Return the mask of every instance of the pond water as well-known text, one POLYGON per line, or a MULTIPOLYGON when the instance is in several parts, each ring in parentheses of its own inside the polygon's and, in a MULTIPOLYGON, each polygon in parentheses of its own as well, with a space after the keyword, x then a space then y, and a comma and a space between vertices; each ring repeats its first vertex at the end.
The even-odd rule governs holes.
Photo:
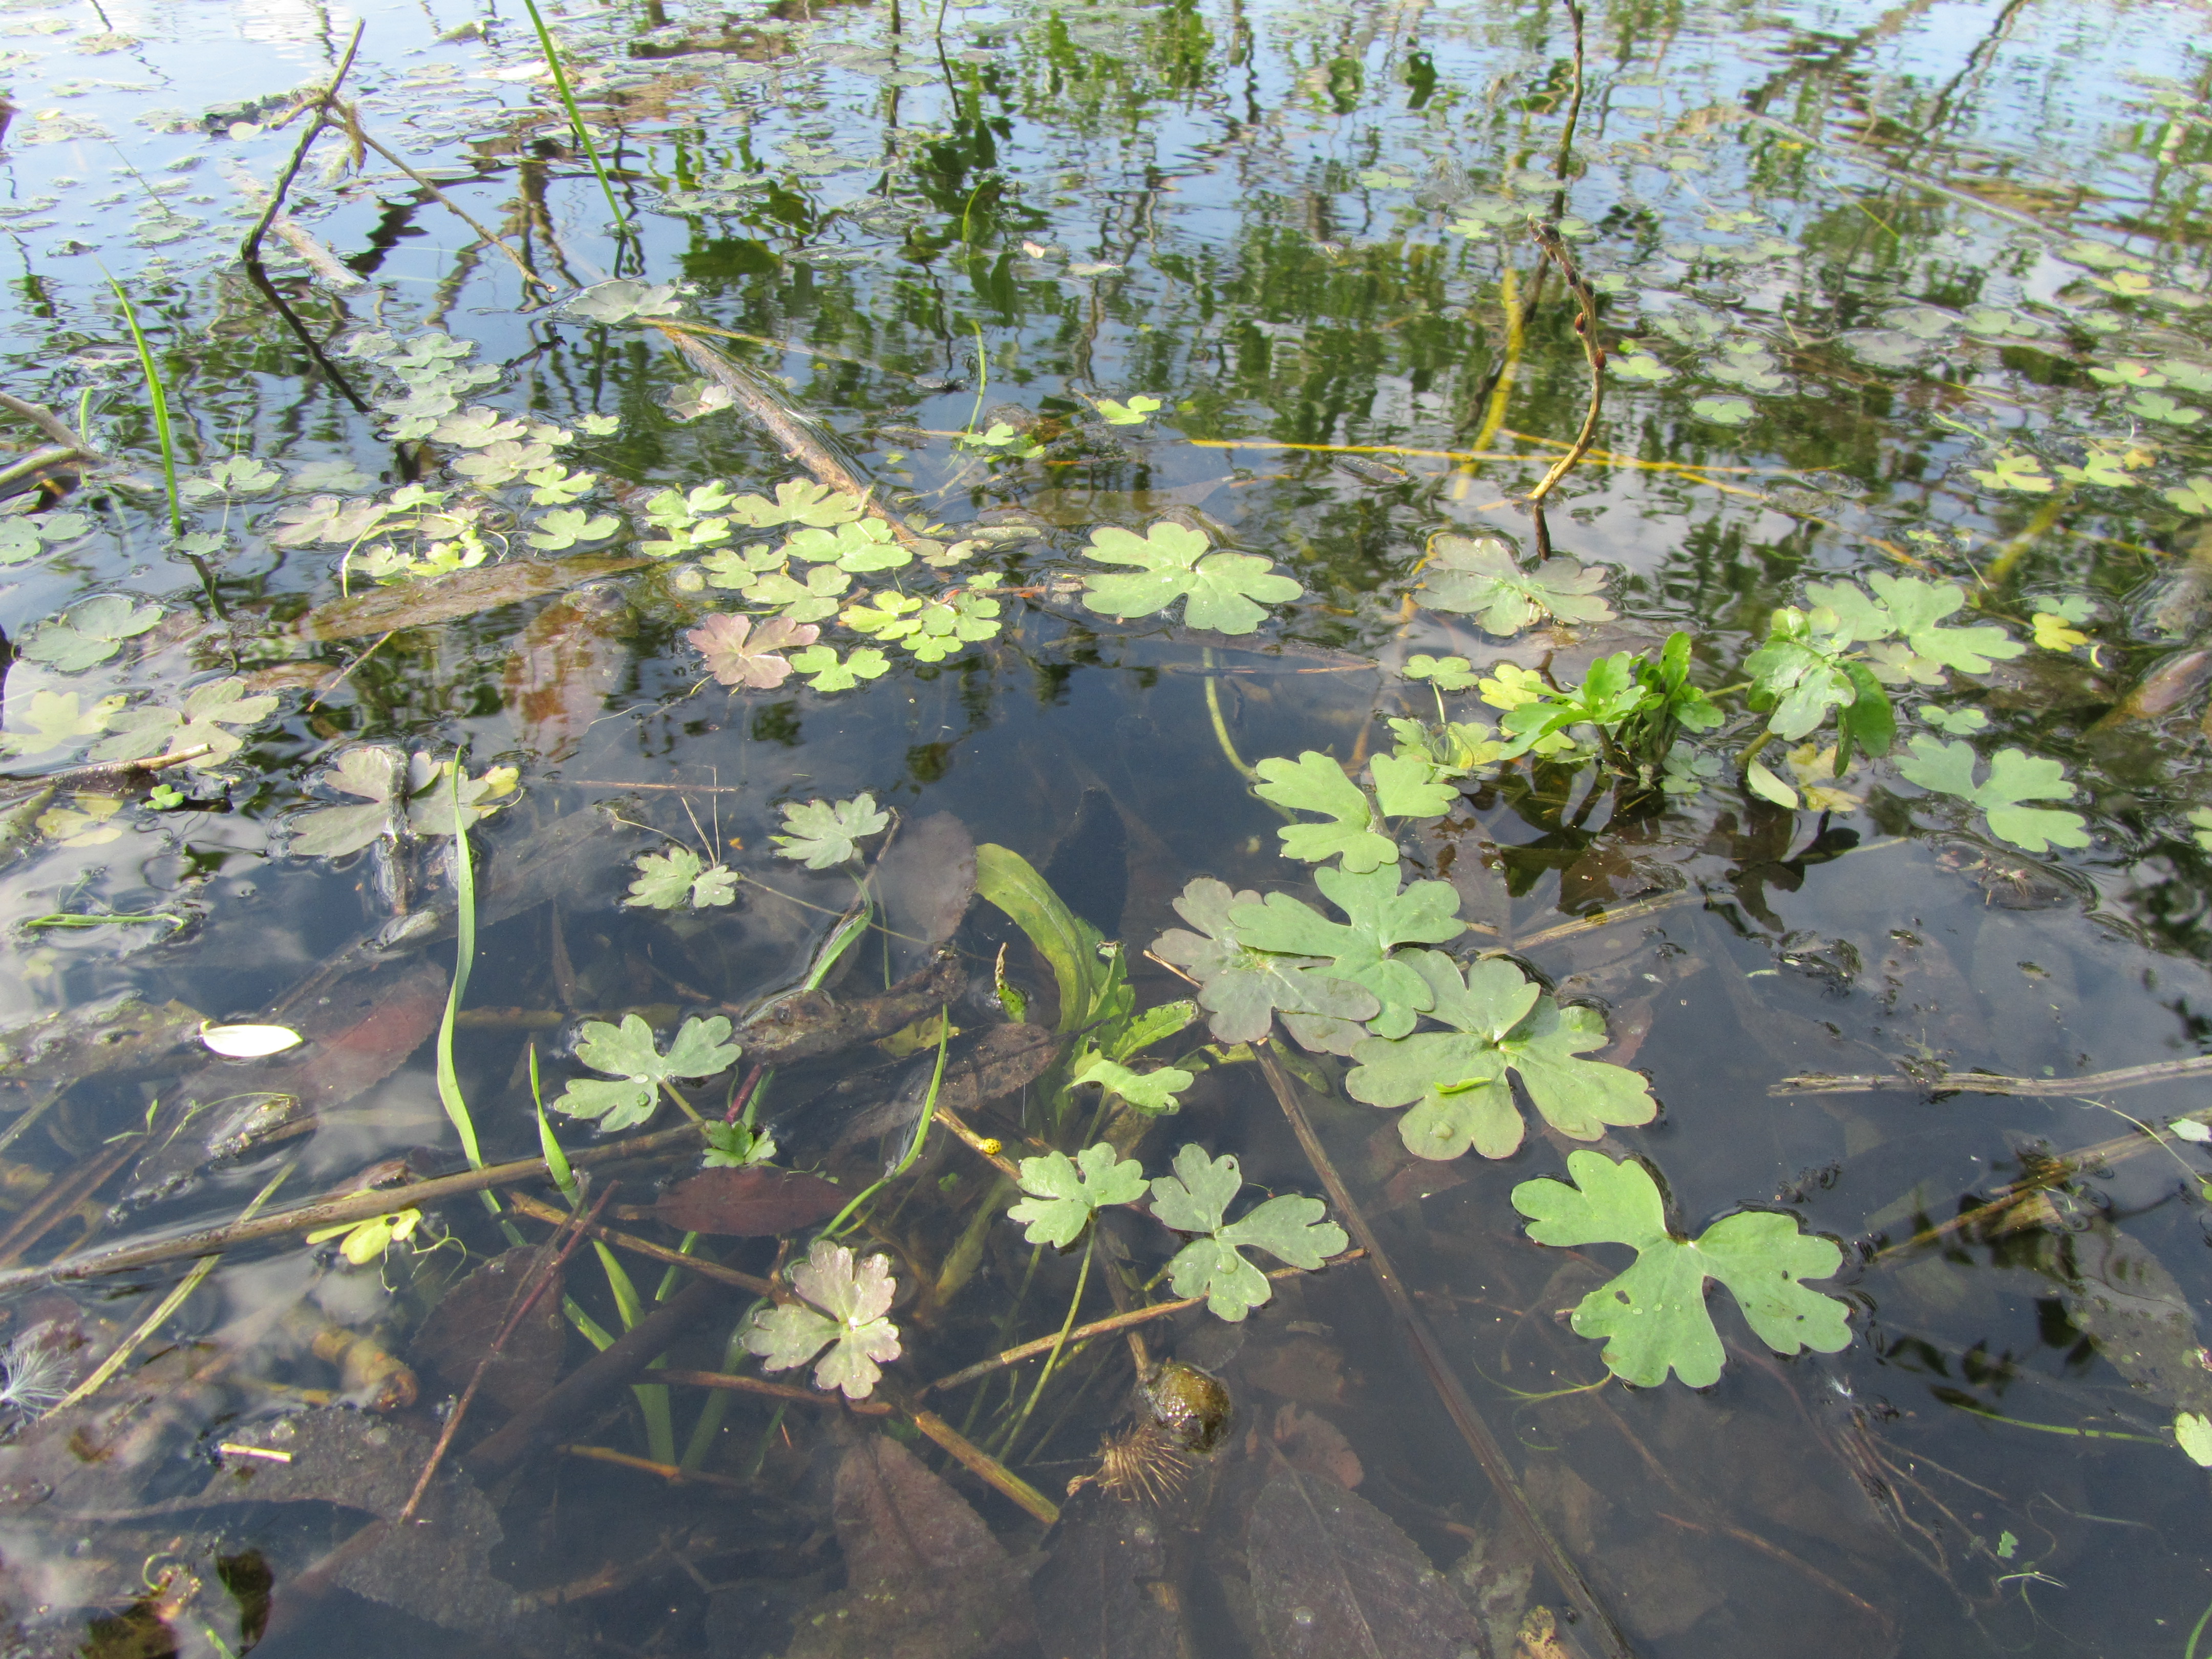
POLYGON ((1168 0, 405 4, 0 0, 0 1595, 10 1654, 1271 1655, 2199 1654, 2212 1382, 2193 1308, 2212 1286, 2212 982, 2206 973, 2212 662, 2212 115, 2202 19, 2179 6, 1168 0))

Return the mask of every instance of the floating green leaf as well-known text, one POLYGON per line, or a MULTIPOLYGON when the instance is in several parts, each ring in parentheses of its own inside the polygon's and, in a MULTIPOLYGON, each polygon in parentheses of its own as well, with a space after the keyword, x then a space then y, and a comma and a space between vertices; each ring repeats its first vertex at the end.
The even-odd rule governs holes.
POLYGON ((701 908, 727 905, 734 900, 738 877, 720 863, 706 866, 699 855, 688 848, 675 845, 668 853, 641 854, 636 864, 638 874, 623 902, 629 907, 672 910, 687 907, 701 908))
POLYGON ((1200 982, 1199 1005, 1209 1012, 1209 1030, 1223 1043, 1253 1042, 1266 1038, 1276 1012, 1304 1018, 1294 1030, 1309 1046, 1346 1054, 1364 1034, 1360 1024, 1381 1012, 1380 1000, 1363 986, 1324 974, 1322 958, 1255 950, 1243 943, 1229 917, 1233 908, 1261 903, 1257 891, 1234 892, 1218 879, 1200 877, 1189 882, 1173 906, 1197 933, 1173 928, 1152 941, 1152 954, 1182 969, 1200 982))
POLYGON ((198 505, 220 496, 239 496, 262 493, 283 480, 280 472, 250 455, 233 455, 212 465, 204 475, 179 480, 179 495, 198 505))
POLYGON ((129 598, 119 595, 100 595, 80 603, 57 619, 38 624, 21 641, 20 654, 25 659, 46 664, 61 672, 76 672, 115 656, 123 641, 150 630, 163 615, 157 604, 134 605, 129 598))
POLYGON ((620 523, 612 514, 588 515, 583 509, 563 507, 540 514, 526 539, 531 545, 544 550, 562 550, 580 544, 602 541, 616 534, 620 523))
POLYGON ((1143 424, 1149 416, 1158 411, 1164 406, 1161 400, 1146 395, 1134 395, 1125 403, 1103 398, 1096 400, 1096 406, 1101 415, 1111 424, 1121 426, 1143 424))
POLYGON ((876 678, 889 671, 890 660, 878 650, 871 647, 856 648, 842 663, 835 648, 817 643, 789 654, 788 661, 792 668, 806 678, 810 690, 825 693, 854 688, 865 680, 876 678))
POLYGON ((739 495, 728 503, 731 518, 740 523, 761 529, 788 524, 811 527, 831 527, 859 519, 866 510, 866 497, 834 490, 811 479, 793 479, 777 485, 774 501, 756 495, 739 495))
POLYGON ((725 1016, 686 1018, 665 1056, 659 1052, 650 1027, 640 1015, 627 1014, 619 1026, 600 1021, 584 1021, 575 1050, 575 1059, 593 1070, 609 1073, 615 1080, 582 1079, 571 1081, 562 1095, 552 1103, 554 1109, 576 1117, 599 1120, 602 1130, 615 1131, 642 1123, 652 1116, 659 1088, 673 1079, 707 1079, 727 1070, 742 1055, 739 1046, 726 1042, 732 1024, 725 1016))
POLYGON ((673 317, 684 309, 678 289, 674 284, 650 284, 633 279, 619 278, 596 283, 569 298, 562 307, 565 313, 587 321, 609 325, 673 317))
POLYGON ((1970 470, 1969 476, 1984 489, 2034 493, 2050 493, 2055 487, 2054 482, 2040 471, 2041 464, 2038 458, 2024 452, 2005 450, 1994 455, 1989 470, 1970 470))
POLYGON ((2022 802, 2039 799, 2070 799, 2075 792, 2059 762, 2045 757, 2033 757, 2016 747, 2001 750, 1990 761, 1989 776, 1978 785, 1973 779, 1977 755, 1969 744, 1916 734, 1910 742, 1911 754, 1898 762, 1899 770, 1910 781, 1927 789, 1956 796, 1984 811, 1991 834, 2033 853, 2043 853, 2051 845, 2080 848, 2091 844, 2081 815, 2069 811, 2022 805, 2022 802))
POLYGON ((1262 781, 1254 787, 1256 794, 1279 805, 1321 814, 1332 820, 1327 823, 1294 823, 1278 831, 1284 855, 1313 863, 1341 854, 1346 870, 1368 872, 1397 860, 1397 845, 1376 828, 1378 820, 1368 799, 1333 757, 1309 750, 1294 761, 1274 757, 1259 761, 1255 769, 1262 781))
POLYGON ((1741 426, 1749 422, 1756 413, 1754 406, 1746 398, 1729 396, 1698 398, 1690 406, 1692 414, 1707 422, 1727 427, 1741 426))
POLYGON ((1892 625, 1917 654, 1946 667, 1976 674, 1988 673, 1994 661, 2020 657, 2027 648, 1996 625, 1984 624, 1961 628, 1939 626, 1942 619, 1958 611, 1966 602, 1966 592, 1954 583, 1938 584, 1876 572, 1867 581, 1879 597, 1892 625))
POLYGON ((1349 919, 1342 923, 1329 921, 1306 903, 1283 893, 1269 894, 1261 904, 1233 904, 1228 917, 1246 947, 1328 962, 1328 976, 1359 984, 1375 994, 1382 1005, 1370 1028, 1381 1036, 1401 1036, 1412 1030, 1418 1013, 1431 1006, 1434 994, 1416 968, 1392 954, 1400 945, 1445 943, 1463 931, 1455 890, 1443 881, 1420 880, 1401 890, 1399 868, 1395 863, 1366 873, 1323 867, 1316 877, 1321 890, 1349 919))
POLYGON ((1206 1297, 1210 1312, 1234 1322, 1271 1298, 1267 1276, 1242 1256, 1240 1249, 1263 1249, 1291 1266, 1311 1272, 1349 1244, 1342 1228, 1324 1219, 1327 1207, 1317 1199, 1287 1194, 1271 1198, 1235 1222, 1225 1222, 1226 1210, 1244 1185, 1240 1165, 1233 1154, 1213 1159, 1196 1145, 1185 1145, 1174 1159, 1175 1175, 1152 1182, 1153 1217, 1176 1231, 1208 1235, 1186 1243, 1170 1264, 1170 1283, 1178 1297, 1206 1297))
POLYGON ((1851 626, 1823 606, 1809 615, 1787 606, 1774 612, 1768 640, 1744 665, 1753 681, 1748 700, 1754 709, 1769 712, 1769 727, 1778 738, 1795 742, 1820 726, 1830 708, 1851 703, 1860 690, 1842 659, 1852 639, 1851 626))
POLYGON ((1376 804, 1384 817, 1431 817, 1448 814, 1461 799, 1460 791, 1441 780, 1438 768, 1425 756, 1379 753, 1371 757, 1368 771, 1375 786, 1376 804))
POLYGON ((1585 567, 1567 556, 1551 557, 1533 571, 1521 571, 1510 545, 1499 537, 1439 534, 1430 542, 1424 580, 1426 606, 1441 611, 1477 613, 1478 624, 1492 634, 1513 635, 1547 615, 1562 622, 1603 622, 1615 616, 1612 607, 1597 594, 1610 574, 1601 566, 1585 567))
POLYGON ((1008 1209, 1009 1218, 1025 1224, 1027 1243, 1065 1248, 1080 1236, 1095 1211, 1108 1205, 1134 1203, 1143 1198, 1147 1187, 1139 1162, 1121 1159, 1113 1146, 1103 1142, 1081 1150, 1073 1161, 1059 1151, 1020 1161, 1018 1185, 1028 1196, 1008 1209))
POLYGON ((1439 659, 1426 653, 1416 653, 1408 659, 1402 672, 1408 679, 1428 679, 1439 691, 1452 692, 1472 689, 1479 679, 1467 659, 1455 655, 1439 659))
POLYGON ((270 694, 247 695, 243 679, 228 678, 199 685, 185 694, 180 704, 145 704, 111 717, 110 726, 114 734, 90 749, 91 758, 104 761, 133 761, 205 747, 201 764, 221 761, 243 747, 242 735, 228 728, 250 726, 276 710, 279 698, 270 694))
POLYGON ((1532 1220, 1528 1236, 1540 1243, 1571 1249, 1598 1243, 1626 1244, 1638 1252, 1635 1265, 1583 1297, 1572 1316, 1573 1328, 1586 1338, 1607 1340, 1603 1360, 1614 1373, 1638 1386, 1658 1386, 1671 1369, 1690 1387, 1706 1387, 1719 1379, 1724 1352, 1705 1301, 1705 1282, 1712 1278, 1729 1288, 1753 1331, 1777 1352, 1841 1352, 1850 1341, 1846 1304, 1799 1281, 1832 1276, 1841 1264, 1841 1252, 1830 1240, 1802 1235, 1794 1218, 1755 1211, 1724 1218, 1692 1242, 1675 1237, 1666 1227, 1662 1198, 1649 1171, 1632 1159, 1616 1163, 1594 1152, 1576 1152, 1567 1160, 1573 1187, 1549 1178, 1523 1182, 1510 1194, 1515 1206, 1532 1220))
POLYGON ((1294 601, 1304 590, 1296 580, 1273 574, 1270 561, 1253 555, 1207 551, 1211 544, 1204 532, 1165 520, 1153 525, 1143 538, 1119 526, 1095 530, 1086 552, 1097 562, 1135 567, 1140 574, 1086 576, 1085 607, 1122 620, 1160 612, 1178 599, 1187 599, 1184 618, 1189 626, 1229 634, 1252 633, 1266 617, 1265 605, 1294 601))
POLYGON ((806 1261, 791 1270, 791 1282, 800 1300, 768 1309, 744 1328, 744 1346, 762 1358, 763 1370, 785 1370, 804 1364, 829 1346, 814 1371, 814 1385, 823 1391, 842 1391, 850 1399, 871 1395, 881 1377, 880 1364, 899 1358, 902 1351, 897 1328, 886 1316, 897 1291, 887 1256, 878 1255, 855 1267, 852 1250, 817 1238, 806 1261))
POLYGON ((804 860, 809 869, 825 870, 855 857, 855 842, 885 829, 890 822, 889 814, 877 807, 871 793, 864 793, 851 799, 827 804, 817 799, 803 804, 787 804, 781 808, 787 834, 773 836, 778 856, 804 860))
POLYGON ((1358 1045, 1346 1088, 1354 1097, 1379 1107, 1414 1106, 1400 1125, 1407 1149, 1431 1159, 1455 1158, 1471 1147, 1486 1158, 1507 1157, 1520 1146, 1524 1127, 1504 1074, 1513 1069, 1547 1121, 1573 1139, 1596 1140, 1608 1127, 1649 1123, 1657 1110, 1642 1076, 1624 1067, 1578 1057, 1607 1041, 1604 1021, 1593 1009, 1559 1006, 1505 959, 1478 961, 1462 971, 1441 951, 1412 951, 1400 959, 1421 975, 1432 993, 1430 1017, 1453 1028, 1451 1032, 1420 1032, 1396 1038, 1370 1037, 1358 1045))

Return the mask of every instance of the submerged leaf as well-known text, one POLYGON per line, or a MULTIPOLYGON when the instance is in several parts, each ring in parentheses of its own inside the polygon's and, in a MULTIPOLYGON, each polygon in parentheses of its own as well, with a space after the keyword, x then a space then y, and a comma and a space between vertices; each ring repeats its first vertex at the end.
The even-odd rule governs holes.
POLYGON ((1474 614, 1480 627, 1496 635, 1516 634, 1547 615, 1565 623, 1609 621, 1616 613, 1598 593, 1609 574, 1603 567, 1584 567, 1568 556, 1551 557, 1533 571, 1521 571, 1510 546, 1498 536, 1468 537, 1442 533, 1431 540, 1424 585, 1428 609, 1474 614))
POLYGON ((1485 1638, 1476 1620, 1410 1537, 1376 1507, 1330 1479, 1289 1469, 1271 1480, 1252 1507, 1249 1550, 1254 1609, 1272 1659, 1452 1659, 1486 1652, 1485 1638))
POLYGON ((1635 1265, 1585 1297, 1572 1316, 1573 1328, 1584 1337, 1607 1339, 1604 1361, 1617 1375, 1638 1386, 1657 1386, 1671 1369, 1690 1387, 1709 1386, 1719 1377, 1724 1352, 1705 1301, 1704 1281, 1713 1278, 1729 1288, 1753 1331, 1777 1352, 1841 1352, 1850 1341, 1846 1304, 1799 1282, 1832 1275, 1841 1264, 1842 1253, 1832 1241, 1801 1234, 1793 1217, 1750 1211, 1724 1218, 1692 1242, 1675 1237, 1667 1230, 1661 1193, 1647 1170, 1631 1158, 1616 1163, 1594 1152, 1576 1152, 1567 1159, 1573 1187, 1548 1178, 1523 1182, 1510 1194, 1515 1207, 1533 1219, 1528 1236, 1539 1243, 1572 1249, 1595 1243, 1626 1243, 1638 1251, 1635 1265))
POLYGON ((653 1206, 657 1219, 682 1231, 737 1237, 772 1237, 817 1224, 836 1214, 852 1197, 849 1192, 817 1176, 753 1167, 712 1167, 677 1184, 653 1206))
POLYGON ((61 672, 77 672, 117 655, 124 641, 150 630, 163 615, 157 604, 134 605, 129 598, 119 595, 100 595, 81 602, 58 619, 37 624, 22 640, 19 654, 27 660, 44 663, 61 672))
POLYGON ((806 1261, 791 1270, 792 1285, 800 1300, 769 1309, 747 1326, 743 1341, 748 1351, 762 1357, 766 1371, 789 1370, 806 1363, 828 1346, 814 1372, 815 1386, 825 1391, 841 1390, 850 1399, 866 1398, 881 1378, 880 1364, 901 1357, 898 1328, 885 1316, 897 1291, 887 1257, 877 1255, 855 1267, 852 1250, 817 1238, 806 1261))

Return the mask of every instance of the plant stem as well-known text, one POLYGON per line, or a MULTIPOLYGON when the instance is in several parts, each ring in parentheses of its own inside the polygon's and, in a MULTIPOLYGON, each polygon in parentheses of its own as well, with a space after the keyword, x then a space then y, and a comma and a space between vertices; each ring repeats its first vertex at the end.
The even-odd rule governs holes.
POLYGON ((163 382, 148 342, 136 316, 135 310, 121 283, 110 275, 109 282, 120 304, 135 344, 147 386, 161 452, 172 536, 180 536, 184 532, 177 482, 173 432, 163 382))
MULTIPOLYGON (((457 1130, 464 1154, 472 1170, 485 1167, 472 1118, 459 1080, 453 1057, 453 1041, 460 1006, 465 995, 475 953, 476 912, 474 876, 460 791, 465 750, 456 750, 447 778, 448 799, 453 819, 454 873, 456 887, 456 964, 438 1035, 435 1053, 435 1078, 441 1101, 457 1130)), ((486 1190, 482 1200, 491 1214, 499 1214, 499 1202, 486 1190)))
POLYGON ((1005 1443, 1010 1449, 1018 1437, 1058 1364, 1074 1325, 1085 1291, 1096 1248, 1096 1228, 1086 1233, 1085 1246, 1076 1287, 1065 1319, 1026 1402, 1005 1437, 1005 1443))
POLYGON ((558 94, 572 125, 572 131, 585 151, 598 178, 614 220, 617 237, 627 237, 631 228, 617 200, 611 180, 572 92, 559 55, 535 0, 524 0, 558 94))

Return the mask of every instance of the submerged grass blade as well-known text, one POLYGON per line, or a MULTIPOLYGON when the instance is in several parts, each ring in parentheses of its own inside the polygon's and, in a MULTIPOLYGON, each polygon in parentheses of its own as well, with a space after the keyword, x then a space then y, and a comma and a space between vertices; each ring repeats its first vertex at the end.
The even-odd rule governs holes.
POLYGON ((164 383, 132 305, 122 284, 111 276, 108 279, 120 305, 135 345, 146 383, 162 456, 165 483, 172 535, 180 536, 184 532, 177 478, 174 439, 164 383))
MULTIPOLYGON (((456 890, 456 965, 436 1042, 435 1075, 441 1101, 457 1132, 471 1169, 485 1167, 475 1126, 458 1078, 453 1056, 453 1042, 459 1012, 466 990, 476 948, 476 912, 473 869, 459 786, 465 769, 463 751, 456 751, 447 781, 453 824, 454 864, 456 890)), ((487 1189, 481 1194, 487 1209, 495 1216, 501 1212, 498 1200, 487 1189)))
POLYGON ((614 220, 617 236, 628 236, 631 228, 617 200, 611 181, 577 104, 554 41, 534 0, 524 0, 558 95, 569 118, 574 136, 585 151, 598 178, 614 220))

